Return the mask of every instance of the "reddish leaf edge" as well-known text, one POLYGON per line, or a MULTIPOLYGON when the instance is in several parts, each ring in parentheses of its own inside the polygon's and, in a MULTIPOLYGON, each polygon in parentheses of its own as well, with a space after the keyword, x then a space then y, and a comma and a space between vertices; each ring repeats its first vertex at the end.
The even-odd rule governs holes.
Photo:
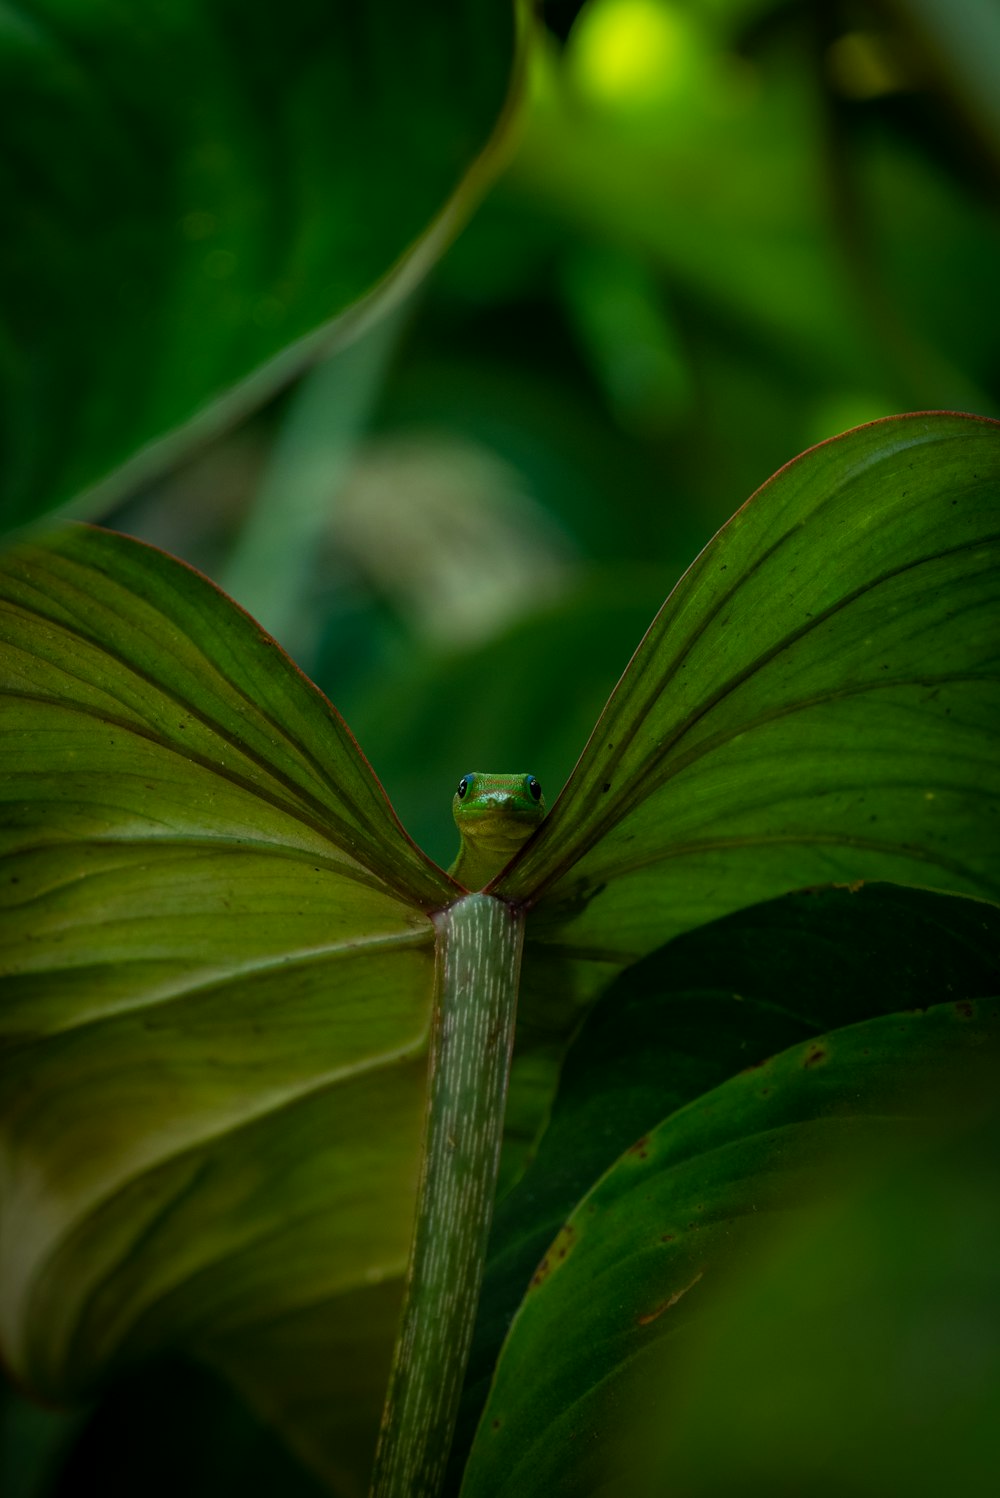
MULTIPOLYGON (((691 572, 736 519, 772 487, 778 480, 819 451, 865 431, 899 424, 945 418, 973 423, 994 429, 1000 436, 1000 419, 974 413, 942 408, 893 414, 875 419, 844 430, 809 446, 782 465, 757 487, 712 535, 673 584, 632 654, 604 704, 574 766, 550 809, 549 815, 562 803, 596 735, 600 721, 644 647, 662 611, 691 572)), ((527 913, 544 892, 548 881, 529 893, 514 899, 504 895, 498 887, 516 870, 520 863, 536 845, 545 830, 544 820, 510 861, 485 888, 484 893, 490 893, 527 913)))
POLYGON ((413 889, 392 883, 380 873, 379 877, 398 894, 418 907, 429 916, 447 908, 468 891, 421 849, 402 823, 380 779, 340 711, 275 638, 239 603, 202 570, 164 548, 126 533, 88 521, 72 521, 37 531, 30 539, 24 538, 19 544, 45 546, 46 539, 56 537, 62 531, 88 532, 111 537, 156 556, 166 565, 187 573, 228 605, 250 628, 255 638, 271 654, 277 656, 307 693, 318 699, 323 708, 343 731, 351 747, 357 754, 364 770, 371 777, 398 832, 432 878, 447 880, 455 892, 453 900, 438 902, 416 895, 413 889))

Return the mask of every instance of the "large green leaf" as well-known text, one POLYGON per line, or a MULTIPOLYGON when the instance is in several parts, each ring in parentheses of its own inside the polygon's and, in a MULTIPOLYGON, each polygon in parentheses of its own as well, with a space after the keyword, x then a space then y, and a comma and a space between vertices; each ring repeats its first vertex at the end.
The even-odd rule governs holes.
POLYGON ((107 1368, 161 1345, 182 1345, 223 1365, 327 1472, 366 1465, 387 1369, 415 1191, 434 956, 430 911, 454 896, 455 886, 408 841, 341 719, 265 635, 201 576, 145 546, 81 526, 45 544, 14 549, 2 559, 3 711, 2 837, 3 1063, 0 1079, 4 1211, 0 1231, 0 1328, 7 1361, 30 1390, 56 1400, 85 1393, 107 1368))
POLYGON ((565 1057, 554 1107, 528 1170, 497 1208, 454 1457, 456 1470, 467 1453, 504 1337, 540 1259, 582 1196, 631 1144, 671 1113, 733 1076, 795 1043, 877 1016, 1000 992, 1000 911, 987 903, 887 885, 869 885, 855 892, 831 889, 786 896, 686 933, 624 972, 593 1007, 565 1057))
POLYGON ((617 1470, 609 1489, 609 1444, 632 1414, 627 1392, 668 1352, 676 1370, 701 1315, 781 1216, 829 1191, 844 1163, 885 1151, 907 1126, 947 1116, 958 1088, 974 1094, 994 1085, 1000 1050, 1000 997, 939 1004, 923 1011, 886 1015, 799 1044, 711 1090, 638 1139, 574 1210, 538 1267, 501 1356, 462 1488, 463 1495, 582 1495, 634 1490, 629 1471, 617 1470))
POLYGON ((816 447, 782 469, 724 526, 674 589, 622 678, 562 796, 525 852, 496 886, 501 894, 533 905, 526 959, 527 1019, 544 1032, 566 1033, 573 1007, 624 966, 684 930, 794 888, 873 878, 993 899, 1000 895, 1000 766, 995 743, 1000 713, 1000 424, 974 417, 932 413, 879 421, 816 447))
POLYGON ((397 280, 410 281, 449 235, 449 214, 430 226, 490 139, 507 98, 514 55, 514 6, 506 0, 449 0, 428 9, 393 1, 369 8, 340 0, 291 0, 279 10, 221 0, 177 0, 169 6, 129 8, 108 0, 37 0, 5 11, 0 27, 0 95, 6 146, 2 178, 3 360, 4 524, 16 525, 87 490, 92 508, 163 464, 178 446, 172 434, 204 433, 271 392, 305 360, 352 333, 369 310, 364 298, 397 266, 397 280))

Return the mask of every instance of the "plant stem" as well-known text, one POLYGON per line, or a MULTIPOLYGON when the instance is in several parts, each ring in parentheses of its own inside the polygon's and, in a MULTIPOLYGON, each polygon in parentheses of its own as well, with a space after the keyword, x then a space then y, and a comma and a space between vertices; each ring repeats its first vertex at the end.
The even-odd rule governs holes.
POLYGON ((443 1480, 474 1326, 494 1198, 513 1036, 524 916, 494 897, 472 893, 438 915, 438 972, 429 1084, 429 1106, 415 1228, 402 1313, 372 1483, 372 1498, 436 1498, 443 1480))

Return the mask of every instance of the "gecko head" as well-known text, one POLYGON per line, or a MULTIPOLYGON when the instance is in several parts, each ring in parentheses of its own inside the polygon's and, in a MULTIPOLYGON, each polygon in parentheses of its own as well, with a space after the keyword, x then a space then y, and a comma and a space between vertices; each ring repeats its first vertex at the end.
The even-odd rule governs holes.
POLYGON ((464 837, 483 849, 512 855, 528 838, 544 817, 545 805, 540 782, 531 774, 495 774, 474 772, 463 776, 458 785, 453 801, 453 814, 459 830, 464 837))

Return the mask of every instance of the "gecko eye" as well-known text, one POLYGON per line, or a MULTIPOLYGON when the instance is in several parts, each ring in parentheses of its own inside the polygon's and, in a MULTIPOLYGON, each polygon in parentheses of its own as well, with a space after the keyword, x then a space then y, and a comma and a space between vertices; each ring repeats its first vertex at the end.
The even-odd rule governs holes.
POLYGON ((470 776, 463 776, 459 782, 457 788, 457 795, 460 800, 464 798, 468 790, 471 778, 470 776))
POLYGON ((536 802, 541 800, 542 794, 542 789, 539 781, 534 777, 529 777, 527 782, 529 793, 536 802))

